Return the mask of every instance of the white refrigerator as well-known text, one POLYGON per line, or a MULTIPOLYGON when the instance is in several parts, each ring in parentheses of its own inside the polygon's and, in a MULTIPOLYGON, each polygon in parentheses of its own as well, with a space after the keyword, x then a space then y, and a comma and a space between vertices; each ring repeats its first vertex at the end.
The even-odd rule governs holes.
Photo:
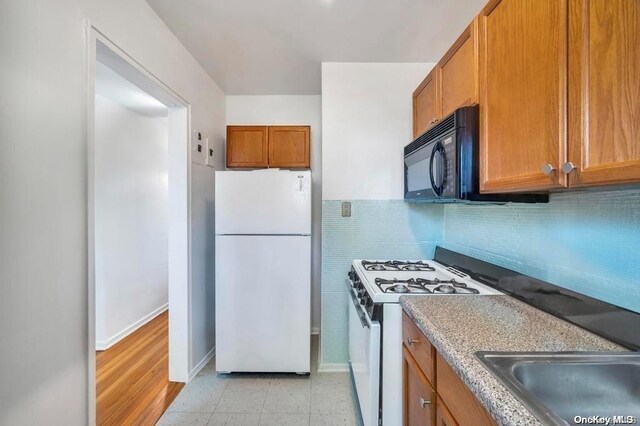
POLYGON ((311 225, 311 176, 309 171, 289 171, 269 169, 253 171, 217 171, 215 179, 216 257, 216 371, 221 372, 285 372, 310 373, 311 225))

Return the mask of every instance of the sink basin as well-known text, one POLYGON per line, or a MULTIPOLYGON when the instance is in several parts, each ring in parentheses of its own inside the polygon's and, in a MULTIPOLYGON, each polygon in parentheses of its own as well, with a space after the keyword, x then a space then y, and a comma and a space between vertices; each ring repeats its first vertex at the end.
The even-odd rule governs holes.
POLYGON ((552 353, 540 352, 527 353, 521 352, 476 352, 477 356, 488 368, 543 424, 556 425, 588 424, 577 421, 576 416, 583 417, 599 416, 612 419, 610 425, 616 416, 623 416, 618 419, 618 424, 633 417, 640 422, 640 354, 633 352, 556 352, 552 353))

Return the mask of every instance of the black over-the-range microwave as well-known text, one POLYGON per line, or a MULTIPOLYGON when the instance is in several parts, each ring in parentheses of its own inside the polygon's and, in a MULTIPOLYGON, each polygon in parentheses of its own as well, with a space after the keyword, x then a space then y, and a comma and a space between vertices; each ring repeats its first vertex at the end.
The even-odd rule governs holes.
POLYGON ((423 202, 461 202, 506 203, 510 202, 541 203, 548 202, 548 194, 488 194, 480 193, 479 176, 479 115, 478 106, 460 108, 434 126, 404 148, 404 197, 406 201, 423 202))

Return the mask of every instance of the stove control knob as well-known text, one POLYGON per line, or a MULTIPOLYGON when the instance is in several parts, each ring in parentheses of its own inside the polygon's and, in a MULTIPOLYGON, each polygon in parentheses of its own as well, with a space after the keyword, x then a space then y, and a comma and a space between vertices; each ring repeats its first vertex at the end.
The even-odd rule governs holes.
POLYGON ((365 307, 368 308, 369 308, 373 306, 373 302, 371 298, 369 298, 366 300, 365 307))

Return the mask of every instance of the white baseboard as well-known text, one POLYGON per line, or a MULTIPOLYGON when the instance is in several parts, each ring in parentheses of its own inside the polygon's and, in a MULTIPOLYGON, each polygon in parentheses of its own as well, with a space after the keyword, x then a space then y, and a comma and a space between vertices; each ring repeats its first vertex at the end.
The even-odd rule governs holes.
POLYGON ((318 372, 348 372, 349 368, 348 363, 320 363, 318 367, 318 372))
POLYGON ((164 312, 168 309, 168 303, 158 308, 113 336, 105 340, 100 340, 96 341, 96 350, 101 351, 106 350, 143 326, 164 312))
POLYGON ((312 327, 311 332, 312 335, 319 335, 320 333, 320 328, 318 327, 312 327))
POLYGON ((191 381, 208 363, 213 357, 215 354, 215 345, 205 356, 192 370, 189 374, 188 379, 188 381, 191 381))

